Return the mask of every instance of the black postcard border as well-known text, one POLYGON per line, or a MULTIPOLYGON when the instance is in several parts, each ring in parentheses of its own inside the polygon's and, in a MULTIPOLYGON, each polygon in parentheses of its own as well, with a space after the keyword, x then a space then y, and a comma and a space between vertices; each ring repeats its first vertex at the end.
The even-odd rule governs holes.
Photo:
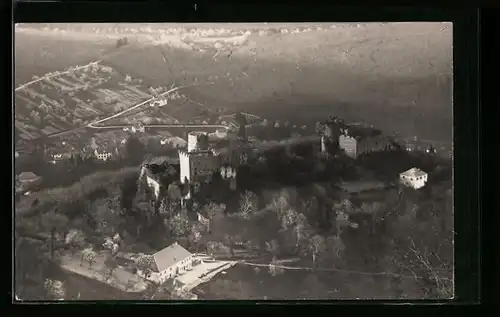
MULTIPOLYGON (((481 139, 479 128, 483 126, 479 123, 480 109, 479 63, 478 59, 479 49, 479 12, 478 8, 424 7, 362 7, 313 4, 308 5, 290 4, 269 4, 265 5, 235 4, 196 4, 169 4, 165 2, 153 1, 87 2, 65 1, 63 2, 18 2, 14 4, 13 17, 15 22, 33 23, 56 22, 261 22, 293 22, 316 21, 341 22, 354 21, 450 21, 454 22, 454 145, 455 185, 456 271, 456 280, 457 303, 478 304, 480 291, 480 221, 481 203, 480 195, 482 188, 479 169, 481 139)), ((303 303, 290 301, 277 303, 247 301, 213 302, 205 302, 169 304, 169 310, 198 306, 206 312, 212 309, 219 312, 230 310, 255 309, 265 308, 268 312, 279 311, 286 308, 299 309, 307 305, 308 309, 332 304, 352 309, 381 304, 376 301, 351 301, 311 302, 303 303)), ((134 304, 139 304, 140 309, 156 307, 161 303, 107 302, 98 302, 98 309, 103 312, 107 306, 122 310, 130 310, 134 304)), ((36 313, 41 308, 53 311, 67 311, 84 308, 74 307, 88 303, 68 303, 53 305, 25 305, 21 310, 37 307, 36 313)), ((430 304, 434 301, 419 301, 414 304, 430 304)), ((9 294, 13 290, 9 283, 9 294)), ((404 307, 398 305, 392 307, 404 307)))

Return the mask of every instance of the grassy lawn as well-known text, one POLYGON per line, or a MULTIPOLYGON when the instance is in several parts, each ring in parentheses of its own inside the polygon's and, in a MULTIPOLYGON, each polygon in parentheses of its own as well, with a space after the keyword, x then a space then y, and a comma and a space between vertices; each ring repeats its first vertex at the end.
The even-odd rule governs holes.
POLYGON ((136 275, 129 272, 122 267, 119 267, 115 269, 112 275, 108 276, 108 268, 105 263, 108 251, 103 251, 98 253, 98 254, 91 268, 88 263, 81 262, 81 253, 79 252, 71 255, 67 254, 61 258, 61 263, 62 267, 70 271, 99 281, 113 286, 124 291, 131 290, 135 292, 139 292, 146 289, 147 283, 136 275))
POLYGON ((66 289, 66 300, 138 300, 142 299, 141 294, 125 292, 101 282, 81 275, 64 270, 57 267, 51 270, 51 278, 58 280, 64 281, 66 289))
POLYGON ((114 47, 115 42, 105 39, 94 39, 94 41, 82 41, 54 36, 45 36, 37 34, 28 34, 20 32, 16 32, 15 37, 15 86, 31 81, 33 75, 41 76, 49 72, 66 69, 71 66, 82 65, 97 59, 101 56, 103 50, 107 50, 114 47))

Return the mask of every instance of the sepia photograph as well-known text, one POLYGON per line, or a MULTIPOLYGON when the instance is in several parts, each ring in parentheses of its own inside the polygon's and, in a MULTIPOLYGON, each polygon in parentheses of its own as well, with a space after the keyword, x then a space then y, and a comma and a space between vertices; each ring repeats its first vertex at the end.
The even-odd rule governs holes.
POLYGON ((14 249, 13 296, 16 301, 139 300, 358 300, 454 299, 453 112, 453 24, 449 22, 291 23, 261 23, 16 23, 14 30, 13 156, 14 174, 14 249))

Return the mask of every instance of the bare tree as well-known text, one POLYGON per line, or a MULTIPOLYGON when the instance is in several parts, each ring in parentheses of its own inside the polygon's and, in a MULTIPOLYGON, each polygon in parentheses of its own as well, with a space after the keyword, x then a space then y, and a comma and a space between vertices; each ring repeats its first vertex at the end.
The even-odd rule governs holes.
POLYGON ((371 216, 372 218, 371 225, 371 233, 374 234, 376 233, 376 227, 378 223, 384 219, 384 217, 382 213, 383 211, 382 204, 378 202, 374 202, 372 203, 362 203, 361 208, 360 206, 360 211, 371 216))
POLYGON ((284 273, 284 269, 280 266, 280 264, 275 256, 272 260, 271 262, 268 267, 269 267, 269 273, 273 276, 279 275, 284 273))
POLYGON ((298 217, 298 214, 295 209, 289 208, 282 212, 282 213, 279 218, 280 218, 282 227, 282 230, 285 231, 295 223, 298 217))
POLYGON ((53 210, 42 215, 41 223, 43 227, 49 229, 51 237, 50 240, 50 249, 51 259, 53 258, 54 254, 55 238, 56 234, 63 230, 68 222, 68 218, 64 215, 58 212, 57 208, 53 210))
POLYGON ((277 240, 272 240, 270 241, 266 241, 265 243, 266 247, 266 251, 270 253, 274 256, 277 256, 279 250, 279 246, 277 240))
POLYGON ((210 203, 206 205, 203 207, 207 216, 209 220, 209 221, 208 229, 210 233, 213 226, 213 223, 216 217, 223 214, 223 209, 221 205, 213 202, 210 202, 210 203))
POLYGON ((309 226, 308 222, 304 214, 299 214, 296 219, 295 221, 295 225, 293 229, 296 242, 295 243, 296 248, 299 247, 303 240, 308 239, 308 234, 309 236, 310 232, 308 232, 309 226))
POLYGON ((309 245, 309 251, 312 257, 313 265, 317 264, 316 263, 317 256, 325 249, 325 240, 322 236, 318 235, 315 235, 310 238, 309 245))
POLYGON ((112 256, 108 256, 107 258, 106 256, 105 264, 108 269, 106 280, 107 280, 112 277, 113 273, 118 266, 118 264, 116 258, 112 256))
POLYGON ((246 190, 245 193, 240 196, 240 206, 239 210, 241 214, 246 219, 249 215, 258 211, 258 196, 254 193, 250 191, 246 190))
POLYGON ((278 214, 278 216, 279 216, 285 212, 289 207, 290 206, 289 201, 286 196, 279 194, 278 195, 274 195, 269 206, 269 208, 278 214))
POLYGON ((336 236, 329 237, 326 239, 326 243, 328 247, 328 249, 332 251, 334 253, 336 260, 341 259, 345 250, 345 246, 340 236, 338 235, 334 235, 336 236))
POLYGON ((199 243, 201 239, 201 234, 199 229, 198 226, 194 225, 191 228, 190 233, 188 237, 188 242, 195 246, 196 246, 196 252, 198 252, 199 244, 199 243))

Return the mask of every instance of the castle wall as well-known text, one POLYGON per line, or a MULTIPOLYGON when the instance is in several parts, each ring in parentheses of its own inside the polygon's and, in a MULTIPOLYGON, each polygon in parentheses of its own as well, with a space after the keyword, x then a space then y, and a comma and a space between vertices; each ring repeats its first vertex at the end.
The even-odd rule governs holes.
POLYGON ((190 180, 190 159, 189 154, 185 151, 180 150, 182 151, 179 151, 180 171, 180 179, 181 183, 185 183, 185 182, 186 177, 189 182, 190 180))
POLYGON ((199 151, 208 150, 208 134, 204 132, 196 131, 188 133, 188 144, 187 148, 188 152, 199 151))
POLYGON ((343 150, 344 150, 347 155, 353 158, 356 158, 358 154, 358 142, 355 138, 348 136, 344 135, 340 135, 339 138, 339 147, 343 150))
POLYGON ((154 179, 149 176, 147 176, 146 179, 147 185, 151 188, 152 188, 154 193, 155 199, 158 199, 160 192, 160 184, 154 179))
POLYGON ((355 158, 362 154, 373 152, 379 152, 389 150, 393 148, 389 141, 389 139, 383 136, 371 137, 370 138, 358 139, 345 135, 341 135, 339 138, 339 147, 345 151, 348 156, 355 158))
POLYGON ((181 170, 180 179, 183 184, 186 177, 190 182, 195 181, 204 181, 208 178, 212 176, 213 173, 219 169, 220 165, 220 161, 219 156, 216 156, 209 152, 193 152, 179 151, 180 166, 181 170))

